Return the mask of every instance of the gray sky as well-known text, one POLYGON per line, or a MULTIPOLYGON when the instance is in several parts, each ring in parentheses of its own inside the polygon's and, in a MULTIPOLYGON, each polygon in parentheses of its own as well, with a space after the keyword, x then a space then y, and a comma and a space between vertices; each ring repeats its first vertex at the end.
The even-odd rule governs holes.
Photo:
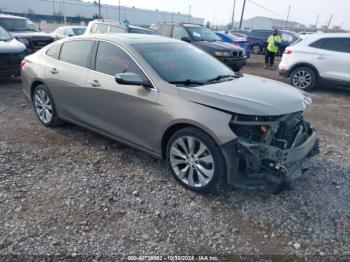
MULTIPOLYGON (((274 0, 247 0, 246 10, 244 18, 248 18, 256 16, 267 16, 273 18, 281 18, 286 19, 289 5, 291 5, 290 21, 300 22, 307 25, 311 24, 315 24, 317 15, 320 14, 319 25, 327 24, 331 14, 335 15, 330 26, 339 25, 346 29, 350 29, 350 0, 274 0), (253 4, 252 2, 259 4, 271 10, 281 16, 269 12, 253 4)), ((231 21, 233 4, 234 0, 148 0, 121 0, 121 5, 132 6, 148 9, 157 9, 163 11, 171 11, 184 13, 188 13, 190 4, 192 7, 192 15, 203 18, 216 24, 225 24, 231 21)), ((237 0, 235 16, 235 20, 239 20, 242 8, 243 0, 237 0)), ((118 0, 101 0, 101 4, 109 4, 118 5, 118 0)))

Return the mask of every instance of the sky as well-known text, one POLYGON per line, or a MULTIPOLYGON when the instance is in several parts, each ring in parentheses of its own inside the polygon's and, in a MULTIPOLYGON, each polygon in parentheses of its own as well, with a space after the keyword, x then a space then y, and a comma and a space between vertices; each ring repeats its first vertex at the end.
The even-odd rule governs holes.
MULTIPOLYGON (((291 6, 290 16, 289 20, 301 23, 307 25, 315 25, 318 14, 319 16, 319 26, 327 24, 332 14, 334 15, 331 23, 331 27, 337 25, 345 29, 350 30, 350 19, 349 15, 350 5, 350 0, 333 0, 329 1, 323 0, 247 0, 244 18, 250 18, 256 16, 266 16, 279 19, 286 19, 288 12, 288 7, 291 6), (255 4, 260 5, 268 9, 267 11, 255 4)), ((122 6, 150 9, 157 9, 161 11, 179 12, 189 14, 189 6, 191 6, 191 14, 196 17, 201 17, 210 22, 216 24, 228 24, 231 20, 234 0, 145 0, 120 0, 122 6)), ((241 13, 244 0, 236 0, 235 17, 235 21, 239 20, 241 13)), ((109 4, 118 5, 118 0, 101 0, 101 4, 109 4)), ((85 0, 90 2, 93 0, 85 0)))

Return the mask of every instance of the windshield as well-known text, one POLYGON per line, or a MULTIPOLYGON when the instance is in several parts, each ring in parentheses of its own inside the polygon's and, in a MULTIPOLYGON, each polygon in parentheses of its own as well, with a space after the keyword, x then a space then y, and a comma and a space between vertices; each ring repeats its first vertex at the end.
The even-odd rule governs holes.
POLYGON ((220 75, 232 75, 233 71, 213 57, 197 48, 185 43, 154 43, 150 44, 134 44, 133 46, 161 77, 168 82, 179 82, 191 80, 193 82, 198 81, 205 82, 220 75))
POLYGON ((5 29, 10 32, 23 31, 38 31, 35 26, 34 23, 27 19, 22 19, 4 18, 0 18, 0 26, 1 26, 5 29))
POLYGON ((80 35, 84 34, 85 30, 85 28, 72 28, 72 29, 74 33, 74 35, 80 35))
POLYGON ((220 37, 217 36, 214 32, 209 29, 205 27, 195 26, 191 27, 186 27, 192 36, 195 41, 207 41, 211 42, 216 41, 221 41, 220 37))
POLYGON ((7 41, 12 39, 12 36, 6 31, 1 27, 0 28, 0 41, 7 41))

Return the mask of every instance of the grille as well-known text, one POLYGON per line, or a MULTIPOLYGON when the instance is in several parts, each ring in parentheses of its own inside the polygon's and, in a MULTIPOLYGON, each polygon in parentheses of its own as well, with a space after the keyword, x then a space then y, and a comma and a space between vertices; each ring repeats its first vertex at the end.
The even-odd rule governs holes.
POLYGON ((243 56, 243 52, 241 51, 232 51, 232 56, 234 57, 238 57, 243 56))
POLYGON ((0 54, 0 69, 8 69, 15 68, 19 67, 21 60, 21 58, 17 55, 19 54, 13 54, 9 53, 11 54, 0 54))

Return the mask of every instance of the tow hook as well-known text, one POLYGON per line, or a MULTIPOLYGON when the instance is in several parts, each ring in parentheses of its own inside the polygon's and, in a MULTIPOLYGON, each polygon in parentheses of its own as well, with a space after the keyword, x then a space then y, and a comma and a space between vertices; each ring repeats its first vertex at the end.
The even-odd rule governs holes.
POLYGON ((276 185, 275 192, 273 193, 277 194, 283 191, 284 190, 291 190, 291 181, 288 175, 288 168, 284 166, 279 164, 275 164, 271 163, 270 166, 273 169, 275 174, 279 177, 280 181, 281 182, 276 185))

